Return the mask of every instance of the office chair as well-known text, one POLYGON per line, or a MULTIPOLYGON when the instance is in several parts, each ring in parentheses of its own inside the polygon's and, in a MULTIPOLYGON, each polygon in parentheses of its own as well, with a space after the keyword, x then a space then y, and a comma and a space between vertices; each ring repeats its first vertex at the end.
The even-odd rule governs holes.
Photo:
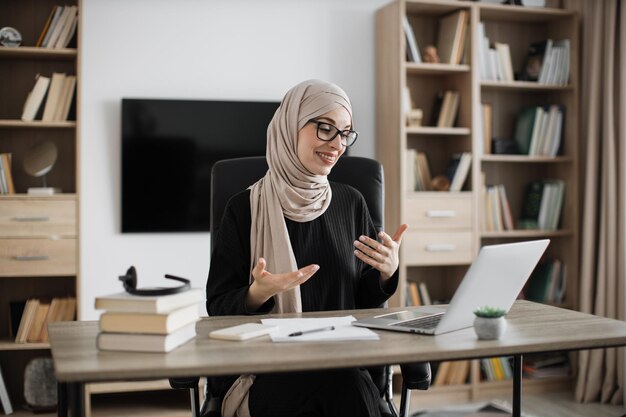
MULTIPOLYGON (((265 157, 248 157, 218 161, 213 167, 211 181, 211 198, 210 219, 211 245, 213 249, 218 234, 221 220, 228 201, 231 197, 249 186, 265 175, 268 169, 265 157)), ((364 198, 376 229, 383 230, 384 218, 384 176, 382 164, 374 160, 360 157, 343 156, 329 174, 329 180, 348 184, 360 191, 364 198)), ((403 379, 400 413, 395 407, 392 394, 392 373, 390 365, 367 368, 381 396, 380 405, 383 416, 409 417, 410 389, 425 390, 429 388, 431 379, 430 363, 401 364, 403 379)), ((205 399, 201 409, 199 406, 198 378, 171 378, 170 385, 176 389, 189 389, 191 394, 192 409, 194 417, 220 417, 221 405, 219 396, 211 386, 211 377, 205 385, 205 399)))

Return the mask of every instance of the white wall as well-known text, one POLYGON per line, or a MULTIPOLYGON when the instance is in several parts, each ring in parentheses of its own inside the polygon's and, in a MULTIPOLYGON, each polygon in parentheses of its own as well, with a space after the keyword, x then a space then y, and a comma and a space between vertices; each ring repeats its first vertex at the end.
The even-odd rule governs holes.
POLYGON ((305 79, 318 78, 334 82, 343 87, 353 100, 356 127, 361 133, 352 155, 374 156, 374 13, 390 0, 180 0, 83 0, 82 23, 80 112, 81 116, 80 214, 81 254, 80 319, 95 319, 98 315, 93 306, 95 296, 121 291, 117 277, 132 264, 138 269, 140 286, 164 284, 162 276, 166 273, 192 278, 194 286, 204 287, 210 259, 208 233, 146 234, 120 234, 120 99, 124 97, 263 100, 279 100, 290 87, 305 79))

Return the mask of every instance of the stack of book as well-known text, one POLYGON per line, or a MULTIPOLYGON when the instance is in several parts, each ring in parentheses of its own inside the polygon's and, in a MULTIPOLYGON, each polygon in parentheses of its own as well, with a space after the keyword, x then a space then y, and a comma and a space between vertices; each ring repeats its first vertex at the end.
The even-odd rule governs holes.
POLYGON ((524 297, 529 300, 544 303, 561 303, 565 300, 566 282, 566 266, 560 259, 551 259, 539 264, 532 273, 524 290, 524 297))
POLYGON ((100 317, 100 332, 97 339, 97 348, 102 350, 155 352, 168 352, 194 338, 196 334, 195 326, 199 318, 199 303, 206 298, 203 289, 192 289, 187 291, 165 296, 143 296, 133 295, 125 292, 96 298, 95 309, 106 310, 100 317))
POLYGON ((74 5, 72 6, 53 6, 49 16, 36 43, 36 47, 41 47, 57 49, 67 47, 75 34, 78 20, 78 7, 74 5))
POLYGON ((490 381, 500 381, 510 379, 512 379, 513 375, 513 370, 508 358, 504 357, 494 357, 490 358, 485 358, 480 360, 481 369, 482 369, 485 380, 490 381))
POLYGON ((426 154, 413 149, 407 149, 406 155, 407 161, 407 185, 409 191, 428 191, 432 190, 431 181, 431 174, 426 154))
POLYGON ((76 311, 76 299, 72 297, 65 298, 54 298, 51 300, 42 300, 33 298, 26 301, 19 301, 11 302, 11 308, 12 326, 15 331, 15 343, 27 343, 48 342, 48 324, 52 322, 74 320, 76 311))
POLYGON ((544 107, 538 106, 527 107, 520 111, 517 117, 515 132, 515 139, 520 153, 531 156, 545 156, 554 157, 562 153, 561 146, 563 134, 564 111, 564 107, 560 105, 552 105, 544 107))
POLYGON ((515 80, 515 77, 512 65, 511 54, 509 45, 505 43, 496 42, 492 44, 486 35, 484 22, 478 23, 478 45, 479 71, 481 80, 490 81, 500 81, 511 82, 515 80))
POLYGON ((563 205, 565 185, 563 180, 544 180, 540 181, 533 181, 527 187, 522 213, 519 223, 519 229, 536 229, 553 231, 558 229, 563 205))
POLYGON ((448 361, 439 363, 435 375, 433 386, 456 385, 464 384, 468 378, 470 370, 470 360, 461 360, 459 361, 448 361))
POLYGON ((491 185, 486 187, 485 191, 484 230, 487 231, 494 231, 515 230, 515 226, 511 209, 504 185, 499 184, 497 185, 491 185))
POLYGON ((63 73, 53 73, 51 77, 44 76, 40 74, 37 75, 33 89, 29 93, 25 102, 21 118, 24 121, 42 120, 46 122, 63 121, 68 120, 75 94, 76 84, 76 76, 63 73))

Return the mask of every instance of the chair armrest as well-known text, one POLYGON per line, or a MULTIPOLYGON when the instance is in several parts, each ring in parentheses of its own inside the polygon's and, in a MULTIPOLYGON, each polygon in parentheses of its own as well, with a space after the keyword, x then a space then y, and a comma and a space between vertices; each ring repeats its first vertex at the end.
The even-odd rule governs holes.
POLYGON ((407 389, 412 389, 427 390, 430 386, 432 377, 430 363, 428 362, 424 362, 420 363, 400 364, 404 384, 406 384, 407 389))
POLYGON ((169 383, 172 389, 190 389, 197 388, 199 383, 199 377, 192 377, 184 378, 169 378, 169 383))

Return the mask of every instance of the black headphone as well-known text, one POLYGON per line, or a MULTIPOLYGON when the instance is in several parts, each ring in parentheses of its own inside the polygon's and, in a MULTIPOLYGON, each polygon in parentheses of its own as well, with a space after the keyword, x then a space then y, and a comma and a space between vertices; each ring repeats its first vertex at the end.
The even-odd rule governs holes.
POLYGON ((190 280, 172 275, 166 274, 164 278, 175 280, 183 283, 184 284, 176 287, 148 287, 140 289, 137 288, 137 273, 135 267, 131 266, 127 271, 125 275, 119 276, 119 280, 123 282, 124 289, 131 294, 141 296, 157 296, 174 294, 186 291, 190 289, 190 280))

